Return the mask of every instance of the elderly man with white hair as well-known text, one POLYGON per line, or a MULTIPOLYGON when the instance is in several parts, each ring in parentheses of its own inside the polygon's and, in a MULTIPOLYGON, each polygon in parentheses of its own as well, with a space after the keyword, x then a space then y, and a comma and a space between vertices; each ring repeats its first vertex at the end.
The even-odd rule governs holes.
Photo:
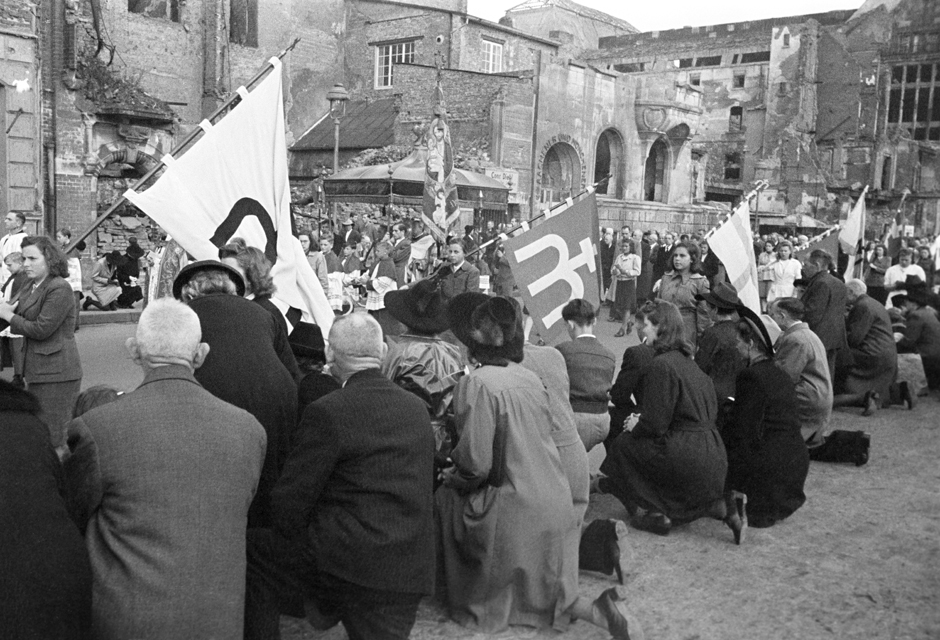
MULTIPOLYGON (((890 404, 892 399, 892 387, 897 374, 897 350, 892 331, 891 320, 884 306, 867 295, 867 287, 861 279, 851 279, 846 282, 848 314, 846 321, 847 340, 851 355, 848 365, 837 372, 834 406, 864 406, 863 415, 871 415, 877 408, 890 404)), ((909 408, 913 406, 913 395, 904 381, 894 391, 894 398, 897 403, 905 402, 909 408)))
POLYGON ((264 429, 252 415, 211 395, 193 377, 210 350, 201 340, 200 320, 192 309, 174 300, 162 299, 152 302, 141 315, 135 336, 126 342, 131 357, 144 371, 144 380, 137 389, 80 416, 67 425, 72 455, 65 461, 69 486, 80 513, 93 574, 93 636, 100 639, 147 638, 151 640, 187 638, 240 638, 242 633, 245 580, 245 544, 247 513, 259 480, 266 444, 264 429))
POLYGON ((379 323, 367 314, 357 313, 338 318, 331 327, 327 354, 332 373, 344 386, 308 405, 298 430, 297 441, 271 497, 274 528, 249 530, 248 555, 248 591, 245 616, 246 640, 278 638, 279 613, 303 615, 318 629, 328 629, 342 621, 350 638, 407 639, 415 621, 419 601, 433 590, 435 557, 432 490, 435 441, 426 407, 418 397, 385 378, 380 369, 387 350, 379 323))

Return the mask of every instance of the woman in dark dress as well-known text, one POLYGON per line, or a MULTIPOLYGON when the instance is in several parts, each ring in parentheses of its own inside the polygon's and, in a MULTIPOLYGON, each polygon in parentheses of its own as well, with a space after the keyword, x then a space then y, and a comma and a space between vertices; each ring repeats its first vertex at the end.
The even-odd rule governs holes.
POLYGON ((79 530, 67 512, 64 498, 62 470, 57 456, 50 443, 46 425, 39 419, 40 405, 31 394, 0 379, 0 526, 0 638, 55 640, 90 638, 91 616, 91 572, 86 549, 79 530))
POLYGON ((721 432, 729 455, 726 489, 746 494, 748 525, 756 527, 768 527, 792 514, 805 502, 804 485, 809 466, 808 452, 801 434, 799 417, 793 409, 798 403, 794 386, 787 374, 774 363, 771 338, 761 319, 748 309, 740 306, 739 313, 744 319, 738 323, 738 349, 749 365, 737 375, 735 402, 721 432))
POLYGON ((628 509, 633 527, 667 536, 674 522, 686 523, 706 516, 724 520, 734 532, 738 544, 744 526, 741 518, 743 507, 736 504, 724 491, 727 463, 725 447, 716 428, 717 401, 712 381, 691 359, 683 318, 674 304, 658 300, 645 309, 643 333, 656 352, 642 383, 642 412, 634 427, 618 437, 600 470, 607 476, 599 484, 600 491, 614 494, 628 509))

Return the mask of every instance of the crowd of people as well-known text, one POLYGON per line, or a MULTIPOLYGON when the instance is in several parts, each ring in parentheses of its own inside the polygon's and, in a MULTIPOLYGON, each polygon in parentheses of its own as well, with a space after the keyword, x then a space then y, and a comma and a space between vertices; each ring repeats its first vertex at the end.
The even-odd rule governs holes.
MULTIPOLYGON (((290 325, 275 305, 271 266, 263 252, 234 237, 213 260, 189 262, 174 278, 171 297, 149 301, 126 348, 144 378, 132 392, 98 387, 81 391, 82 370, 74 335, 77 299, 61 242, 25 234, 6 262, 14 295, 0 303, 0 326, 17 339, 20 385, 0 380, 4 525, 1 529, 0 636, 55 638, 278 638, 281 614, 305 618, 318 630, 343 624, 350 638, 408 638, 422 598, 435 596, 454 621, 480 632, 499 633, 511 625, 564 629, 577 620, 605 629, 616 639, 643 637, 635 616, 617 585, 590 599, 579 590, 579 569, 622 577, 619 546, 623 523, 585 518, 591 493, 609 493, 622 503, 631 527, 660 535, 701 517, 722 522, 741 545, 748 527, 772 527, 801 508, 810 461, 866 463, 870 441, 865 433, 829 431, 832 407, 859 407, 863 416, 895 404, 912 409, 919 395, 940 388, 940 330, 936 294, 899 252, 898 265, 885 264, 875 247, 868 265, 884 264, 883 303, 862 277, 841 281, 827 252, 813 249, 800 261, 787 238, 759 238, 759 273, 770 273, 760 313, 745 306, 702 238, 606 230, 599 240, 605 303, 622 336, 636 328, 640 341, 617 358, 594 334, 602 307, 586 299, 571 299, 561 311, 569 339, 553 347, 538 344, 510 276, 494 287, 503 260, 497 225, 479 235, 472 227, 442 245, 443 261, 411 249, 424 238, 404 222, 369 230, 344 219, 340 233, 327 226, 298 238, 337 312, 327 337, 313 324, 290 325)), ((95 267, 95 285, 112 286, 107 255, 95 267)))

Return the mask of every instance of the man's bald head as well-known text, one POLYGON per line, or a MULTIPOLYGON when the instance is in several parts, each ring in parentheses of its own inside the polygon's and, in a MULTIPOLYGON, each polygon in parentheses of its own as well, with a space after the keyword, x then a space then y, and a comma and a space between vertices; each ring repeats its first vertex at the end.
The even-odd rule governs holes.
POLYGON ((327 348, 327 360, 332 363, 332 374, 343 382, 358 371, 381 367, 388 348, 384 343, 381 326, 371 315, 363 313, 354 313, 335 319, 329 334, 329 344, 327 348))
POLYGON ((201 365, 208 351, 208 345, 201 342, 201 325, 198 317, 192 309, 179 301, 167 298, 162 298, 149 303, 140 316, 135 337, 128 340, 127 345, 133 359, 145 369, 173 364, 187 366, 194 370, 201 365))

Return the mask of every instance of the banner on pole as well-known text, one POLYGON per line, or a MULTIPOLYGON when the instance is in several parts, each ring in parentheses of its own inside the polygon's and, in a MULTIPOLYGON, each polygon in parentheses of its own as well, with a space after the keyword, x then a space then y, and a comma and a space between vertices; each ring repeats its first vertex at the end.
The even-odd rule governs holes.
POLYGON ((583 298, 598 306, 600 299, 599 270, 596 244, 599 225, 594 190, 588 196, 558 212, 529 231, 505 241, 509 263, 517 283, 528 283, 520 287, 524 302, 534 322, 533 331, 539 334, 543 340, 550 341, 565 329, 560 311, 572 299, 583 298))
POLYGON ((825 251, 831 256, 833 264, 837 264, 839 244, 839 235, 833 232, 819 239, 811 240, 806 247, 795 252, 794 257, 802 262, 807 259, 812 252, 817 249, 825 251))
POLYGON ((731 214, 725 222, 708 237, 708 243, 710 248, 724 265, 729 280, 737 292, 742 303, 756 313, 761 313, 753 235, 751 230, 748 200, 746 199, 731 214))
POLYGON ((866 217, 865 196, 868 190, 867 185, 860 195, 841 230, 839 236, 839 243, 843 251, 849 257, 844 275, 845 280, 861 277, 862 268, 864 260, 864 235, 866 223, 866 217))
POLYGON ((273 70, 250 92, 240 87, 241 102, 216 124, 202 123, 205 134, 179 158, 167 156, 162 159, 166 167, 159 179, 143 192, 127 191, 125 196, 168 232, 178 244, 198 260, 217 259, 219 248, 235 236, 243 238, 248 245, 262 250, 273 265, 272 274, 277 290, 273 301, 286 314, 291 309, 298 310, 303 320, 316 322, 326 336, 332 323, 333 313, 316 275, 307 261, 299 241, 292 233, 282 90, 282 67, 280 59, 272 58, 273 70))

